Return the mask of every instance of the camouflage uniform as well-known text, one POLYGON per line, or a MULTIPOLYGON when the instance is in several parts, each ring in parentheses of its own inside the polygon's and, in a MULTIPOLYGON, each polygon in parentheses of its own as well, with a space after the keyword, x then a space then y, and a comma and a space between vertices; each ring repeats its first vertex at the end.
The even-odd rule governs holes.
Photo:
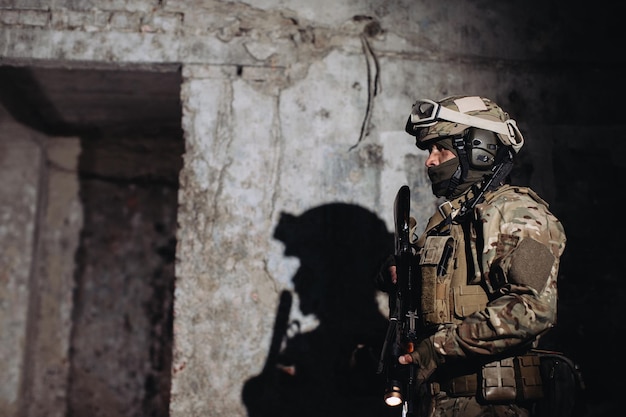
MULTIPOLYGON (((419 415, 433 417, 472 416, 530 416, 531 403, 515 400, 493 403, 481 396, 481 372, 493 364, 500 366, 512 358, 516 360, 534 346, 541 335, 555 325, 557 306, 557 278, 560 257, 565 247, 566 239, 562 223, 548 210, 548 204, 529 188, 500 183, 487 189, 470 211, 457 215, 484 185, 489 171, 469 163, 452 193, 448 187, 447 200, 431 218, 424 233, 414 242, 420 265, 421 296, 419 313, 427 335, 418 344, 411 356, 418 367, 419 415)), ((493 102, 480 97, 452 97, 440 101, 441 106, 454 111, 449 118, 421 125, 408 122, 406 131, 417 138, 416 145, 421 149, 467 133, 471 125, 494 132, 512 155, 522 147, 523 139, 514 121, 493 102), (460 113, 476 116, 496 123, 467 118, 469 125, 464 125, 460 113), (509 126, 508 133, 499 124, 509 126)), ((462 147, 451 147, 451 141, 446 145, 462 160, 465 156, 462 147)), ((481 149, 476 150, 480 158, 489 158, 492 154, 481 149)), ((471 148, 471 141, 465 141, 465 147, 471 148)))
MULTIPOLYGON (((454 256, 448 261, 451 271, 447 276, 437 278, 436 289, 424 288, 424 294, 439 293, 427 301, 422 300, 422 310, 428 321, 427 326, 437 326, 438 330, 419 345, 419 361, 430 389, 424 391, 425 397, 420 402, 424 406, 431 403, 431 410, 426 410, 424 415, 437 416, 527 416, 528 412, 518 405, 480 405, 474 396, 449 397, 441 387, 440 375, 455 375, 454 369, 440 369, 462 367, 458 365, 464 360, 472 363, 470 369, 508 352, 518 353, 517 346, 529 347, 538 336, 552 327, 556 323, 557 295, 556 282, 560 257, 564 249, 566 240, 562 224, 549 212, 547 204, 528 188, 504 185, 487 195, 484 202, 477 205, 473 216, 460 223, 452 222, 447 233, 454 238, 454 256)), ((444 217, 438 212, 430 221, 426 232, 417 240, 419 250, 428 249, 428 230, 441 222, 444 217)), ((451 203, 451 210, 458 209, 458 200, 451 203)), ((429 267, 423 264, 422 269, 429 267)))

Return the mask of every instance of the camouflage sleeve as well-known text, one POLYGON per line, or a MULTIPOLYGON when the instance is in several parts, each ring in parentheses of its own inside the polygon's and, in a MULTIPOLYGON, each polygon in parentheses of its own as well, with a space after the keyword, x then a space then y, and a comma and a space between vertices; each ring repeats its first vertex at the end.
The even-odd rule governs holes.
POLYGON ((491 300, 484 310, 473 313, 457 325, 446 325, 431 337, 435 351, 444 356, 493 355, 533 340, 556 323, 557 297, 557 277, 560 257, 564 249, 566 240, 562 225, 549 211, 547 205, 529 189, 507 187, 507 191, 500 193, 488 204, 482 204, 477 207, 478 224, 482 224, 482 230, 477 231, 482 237, 482 253, 480 257, 482 278, 491 295, 491 300))

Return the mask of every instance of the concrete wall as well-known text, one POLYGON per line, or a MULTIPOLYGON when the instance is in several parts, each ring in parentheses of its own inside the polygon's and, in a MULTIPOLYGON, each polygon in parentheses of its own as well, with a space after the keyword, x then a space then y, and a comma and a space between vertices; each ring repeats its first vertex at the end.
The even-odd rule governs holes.
POLYGON ((0 391, 0 406, 4 413, 15 416, 19 410, 20 386, 23 374, 27 335, 27 328, 31 290, 32 286, 30 279, 31 271, 34 267, 37 217, 40 188, 40 179, 39 172, 42 162, 42 150, 38 139, 38 135, 13 122, 3 110, 2 115, 2 176, 5 180, 2 186, 2 214, 1 237, 3 252, 1 267, 2 286, 1 295, 0 333, 2 342, 0 357, 4 369, 0 391), (18 188, 14 187, 15 182, 22 185, 18 188))
MULTIPOLYGON (((557 137, 580 137, 594 128, 578 115, 603 116, 600 111, 587 105, 604 100, 608 79, 621 77, 615 56, 584 46, 611 35, 611 26, 594 25, 603 19, 587 14, 585 22, 595 28, 588 32, 578 23, 582 15, 576 4, 556 2, 446 1, 282 1, 226 2, 205 0, 73 1, 36 2, 20 0, 0 2, 0 63, 26 65, 33 63, 71 67, 181 65, 183 79, 181 94, 186 151, 180 176, 175 297, 174 350, 170 412, 172 416, 242 416, 249 412, 241 400, 245 382, 264 371, 281 291, 292 291, 304 259, 285 252, 286 244, 274 235, 285 215, 297 216, 338 202, 369 211, 392 231, 392 200, 400 185, 411 185, 415 215, 422 226, 435 204, 421 166, 424 158, 402 130, 411 104, 416 97, 438 98, 454 94, 477 94, 492 98, 516 119, 528 140, 515 178, 534 186, 553 206, 557 215, 573 197, 558 189, 553 165, 557 137)), ((14 415, 21 406, 17 392, 22 364, 13 365, 2 388, 1 411, 14 415)), ((21 357, 24 313, 23 306, 11 315, 14 329, 0 350, 0 358, 21 357)), ((28 275, 9 265, 2 268, 4 291, 14 298, 27 297, 28 275)), ((290 318, 301 322, 301 331, 314 331, 320 319, 298 305, 303 294, 296 291, 290 318)), ((32 242, 27 232, 14 261, 29 269, 32 242)), ((36 201, 36 173, 31 173, 33 189, 21 215, 32 214, 36 201)), ((8 227, 32 227, 32 219, 2 224, 3 236, 10 236, 8 227)), ((608 127, 609 135, 621 126, 608 127)))

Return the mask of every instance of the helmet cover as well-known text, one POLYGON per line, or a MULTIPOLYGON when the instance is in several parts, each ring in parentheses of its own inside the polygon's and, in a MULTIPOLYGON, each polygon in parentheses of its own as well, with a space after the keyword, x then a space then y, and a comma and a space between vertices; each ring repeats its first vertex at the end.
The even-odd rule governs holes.
MULTIPOLYGON (((451 96, 437 101, 439 105, 455 112, 466 114, 495 122, 503 122, 510 120, 509 115, 505 112, 494 102, 486 98, 475 96, 451 96)), ((410 116, 406 126, 406 132, 416 137, 416 146, 420 149, 427 150, 432 143, 437 141, 441 138, 459 135, 472 126, 466 124, 439 119, 427 125, 422 126, 416 125, 411 122, 410 116)), ((510 143, 509 138, 503 137, 502 133, 497 133, 499 140, 506 144, 510 143)), ((518 130, 514 133, 520 137, 518 151, 521 146, 523 140, 518 130)))

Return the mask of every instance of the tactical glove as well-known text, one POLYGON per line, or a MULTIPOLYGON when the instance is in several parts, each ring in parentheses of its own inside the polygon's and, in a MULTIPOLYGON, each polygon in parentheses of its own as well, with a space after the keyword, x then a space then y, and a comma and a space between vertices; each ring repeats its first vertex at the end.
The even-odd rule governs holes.
POLYGON ((395 255, 389 255, 382 264, 376 277, 375 285, 378 289, 384 292, 389 293, 394 289, 395 283, 393 282, 390 270, 390 267, 396 266, 396 260, 395 255))

